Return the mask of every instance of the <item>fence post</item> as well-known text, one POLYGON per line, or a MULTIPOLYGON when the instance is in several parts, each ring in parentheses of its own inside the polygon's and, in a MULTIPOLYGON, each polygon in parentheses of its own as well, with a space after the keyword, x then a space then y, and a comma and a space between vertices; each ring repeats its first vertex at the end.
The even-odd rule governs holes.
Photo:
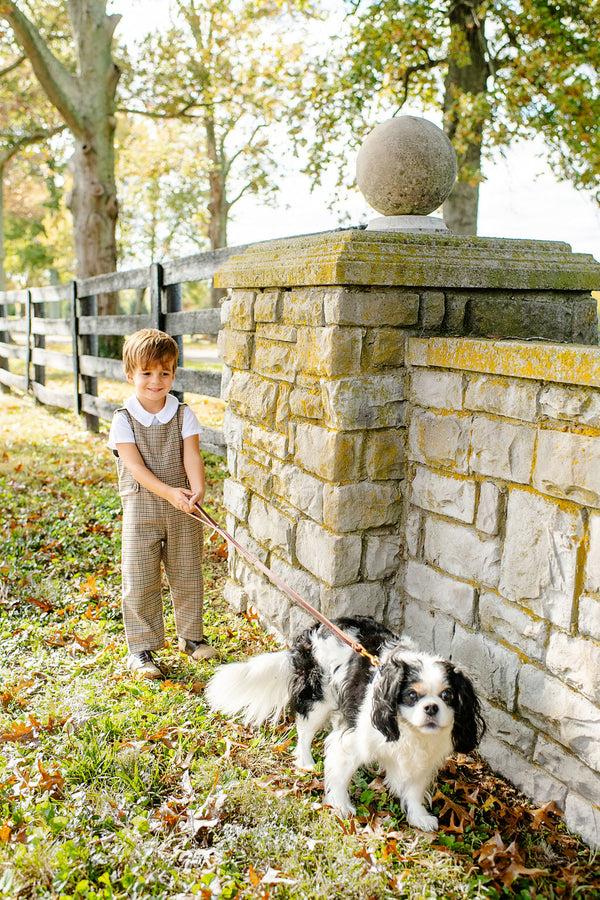
MULTIPOLYGON (((182 311, 182 296, 181 283, 168 285, 164 290, 166 302, 166 313, 182 311)), ((179 352, 178 367, 184 367, 183 335, 172 335, 177 344, 179 352)), ((184 399, 182 391, 171 391, 181 403, 184 399)))
POLYGON ((75 402, 75 411, 80 416, 82 411, 79 374, 80 376, 79 355, 79 318, 77 304, 77 283, 74 279, 71 283, 71 296, 70 300, 71 306, 72 332, 72 349, 74 390, 75 402))
POLYGON ((164 330, 164 315, 162 307, 163 283, 163 269, 161 265, 157 263, 153 263, 150 267, 149 278, 150 300, 150 312, 152 327, 160 330, 164 330))
MULTIPOLYGON (((34 385, 38 384, 45 387, 45 365, 38 364, 34 366, 34 385)), ((33 318, 41 319, 45 318, 45 301, 38 301, 36 302, 32 300, 32 304, 33 318)), ((33 321, 32 328, 34 347, 36 349, 45 349, 46 344, 45 335, 36 333, 33 321)))
MULTIPOLYGON (((5 301, 5 293, 2 294, 3 299, 0 303, 0 317, 8 319, 8 305, 5 301)), ((7 344, 9 340, 9 331, 4 329, 0 331, 0 341, 7 344)), ((0 368, 9 371, 9 365, 8 358, 1 357, 0 360, 0 368)), ((10 387, 1 382, 0 387, 0 393, 10 393, 10 387)))
POLYGON ((33 308, 31 291, 29 289, 27 292, 25 316, 26 314, 26 393, 29 393, 31 389, 31 370, 32 348, 31 342, 32 340, 32 318, 33 308))
MULTIPOLYGON (((98 339, 97 335, 81 335, 81 355, 89 355, 94 357, 98 357, 98 339)), ((97 297, 93 295, 79 300, 81 316, 97 316, 97 297)), ((83 392, 92 396, 98 397, 98 385, 96 377, 83 375, 82 378, 83 388, 83 392)), ((96 433, 99 431, 99 420, 97 415, 83 411, 84 419, 86 429, 96 433)))

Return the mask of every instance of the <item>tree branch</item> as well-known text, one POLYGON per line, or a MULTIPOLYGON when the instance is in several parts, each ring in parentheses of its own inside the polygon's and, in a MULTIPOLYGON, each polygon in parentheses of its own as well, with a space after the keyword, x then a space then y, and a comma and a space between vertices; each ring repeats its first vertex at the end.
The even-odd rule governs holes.
POLYGON ((83 130, 83 122, 78 109, 80 102, 80 88, 77 80, 54 55, 47 46, 35 25, 17 8, 15 2, 4 2, 0 7, 0 16, 10 24, 17 40, 25 52, 42 87, 51 102, 60 112, 70 130, 78 136, 83 130))

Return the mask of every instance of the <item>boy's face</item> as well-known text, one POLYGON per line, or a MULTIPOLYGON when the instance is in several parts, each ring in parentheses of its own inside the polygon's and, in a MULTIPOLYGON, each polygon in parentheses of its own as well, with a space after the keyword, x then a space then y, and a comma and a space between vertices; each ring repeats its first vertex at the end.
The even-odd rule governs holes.
POLYGON ((166 398, 174 381, 175 375, 172 361, 164 360, 159 362, 149 364, 145 367, 137 367, 133 373, 127 374, 127 381, 134 385, 137 398, 145 410, 152 413, 159 412, 165 406, 166 398))

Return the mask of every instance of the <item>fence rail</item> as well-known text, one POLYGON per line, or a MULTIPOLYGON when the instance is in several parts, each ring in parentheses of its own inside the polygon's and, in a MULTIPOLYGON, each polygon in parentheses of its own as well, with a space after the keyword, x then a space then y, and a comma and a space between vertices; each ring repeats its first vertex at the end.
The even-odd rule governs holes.
MULTIPOLYGON (((173 389, 180 397, 186 392, 214 398, 220 396, 221 372, 186 369, 183 353, 183 335, 217 334, 221 327, 219 310, 214 308, 188 311, 182 310, 182 284, 210 280, 223 262, 246 249, 248 244, 198 254, 166 263, 88 278, 58 286, 46 286, 17 291, 0 292, 0 386, 33 394, 36 401, 49 406, 74 410, 84 418, 86 428, 98 432, 100 420, 110 420, 118 404, 98 396, 98 378, 105 378, 120 382, 125 380, 120 359, 101 357, 98 353, 98 337, 124 337, 142 328, 155 327, 168 333, 177 340, 181 353, 173 389), (126 290, 147 292, 149 311, 138 314, 97 315, 97 296, 126 290), (56 388, 47 383, 46 369, 57 370, 71 376, 72 389, 56 388), (70 353, 45 346, 47 339, 70 342, 70 353), (12 361, 17 361, 18 371, 13 371, 12 361)), ((225 444, 221 430, 203 425, 200 441, 201 449, 224 456, 225 444)))

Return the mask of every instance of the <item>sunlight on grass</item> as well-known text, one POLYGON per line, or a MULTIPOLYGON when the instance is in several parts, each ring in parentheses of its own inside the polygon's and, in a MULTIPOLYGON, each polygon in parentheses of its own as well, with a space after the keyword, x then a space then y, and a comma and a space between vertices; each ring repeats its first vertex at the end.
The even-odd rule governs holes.
MULTIPOLYGON (((549 810, 537 821, 521 795, 473 758, 453 762, 444 770, 435 799, 442 823, 439 835, 424 835, 407 826, 399 804, 388 796, 378 773, 361 769, 352 788, 360 815, 344 823, 322 804, 322 741, 317 741, 317 772, 303 775, 292 768, 290 750, 296 732, 290 720, 256 732, 209 711, 202 690, 216 663, 196 663, 177 652, 172 611, 165 595, 168 645, 160 654, 169 674, 165 683, 135 681, 124 669, 126 650, 121 620, 119 561, 121 514, 113 460, 103 436, 88 433, 73 413, 51 413, 26 398, 0 393, 0 745, 0 899, 81 900, 272 898, 276 900, 385 900, 395 898, 599 897, 595 855, 569 834, 549 810), (547 873, 535 877, 486 874, 476 861, 483 845, 501 831, 506 844, 516 838, 528 863, 547 873)), ((225 661, 276 648, 275 640, 263 632, 254 616, 233 615, 221 599, 228 566, 220 537, 206 534, 204 562, 206 633, 225 661)), ((223 460, 205 455, 208 510, 223 522, 222 487, 226 472, 223 460)))

